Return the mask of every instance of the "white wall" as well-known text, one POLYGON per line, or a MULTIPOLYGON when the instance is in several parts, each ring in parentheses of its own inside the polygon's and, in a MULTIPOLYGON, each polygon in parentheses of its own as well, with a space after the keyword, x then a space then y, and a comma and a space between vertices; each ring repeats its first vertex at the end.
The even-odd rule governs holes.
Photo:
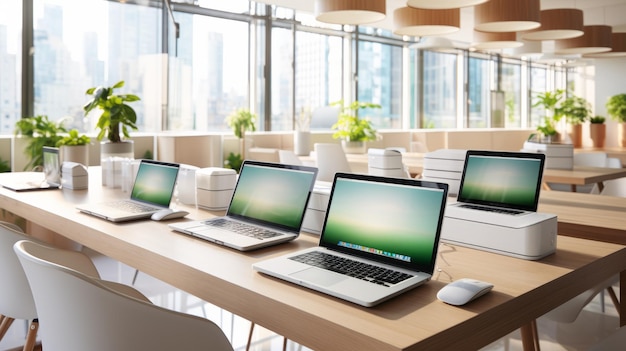
POLYGON ((601 115, 607 117, 607 132, 606 147, 612 147, 619 146, 618 137, 618 131, 617 122, 611 119, 608 115, 605 105, 610 97, 617 94, 626 93, 626 58, 614 58, 610 59, 595 59, 595 79, 593 80, 595 85, 595 99, 591 100, 596 115, 601 115))

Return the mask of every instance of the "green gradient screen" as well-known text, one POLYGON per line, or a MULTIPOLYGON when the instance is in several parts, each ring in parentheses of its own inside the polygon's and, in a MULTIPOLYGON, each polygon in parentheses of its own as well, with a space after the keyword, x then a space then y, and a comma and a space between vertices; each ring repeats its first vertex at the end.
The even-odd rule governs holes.
POLYGON ((177 177, 178 171, 178 167, 145 162, 141 162, 131 194, 131 199, 154 204, 166 207, 169 206, 177 177))
POLYGON ((513 158, 472 155, 468 157, 463 184, 459 195, 459 200, 463 201, 484 203, 524 209, 532 209, 535 205, 539 188, 541 169, 541 160, 529 158, 513 158))
POLYGON ((263 167, 247 164, 243 169, 239 177, 235 192, 228 211, 228 215, 237 215, 282 225, 296 230, 300 229, 310 192, 315 179, 315 173, 299 170, 294 170, 285 168, 263 167))
POLYGON ((438 228, 442 207, 444 191, 439 189, 416 186, 337 178, 322 239, 325 246, 348 248, 399 261, 404 264, 417 265, 421 267, 430 267, 438 240, 438 228))

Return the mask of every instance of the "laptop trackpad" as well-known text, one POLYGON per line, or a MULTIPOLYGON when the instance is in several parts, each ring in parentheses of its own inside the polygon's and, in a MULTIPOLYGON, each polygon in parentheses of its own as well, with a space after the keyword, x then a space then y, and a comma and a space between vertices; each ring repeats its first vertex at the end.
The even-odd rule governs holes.
POLYGON ((328 286, 332 285, 349 278, 350 277, 342 276, 342 275, 316 268, 309 268, 289 275, 293 278, 298 280, 307 281, 316 284, 320 286, 328 286))

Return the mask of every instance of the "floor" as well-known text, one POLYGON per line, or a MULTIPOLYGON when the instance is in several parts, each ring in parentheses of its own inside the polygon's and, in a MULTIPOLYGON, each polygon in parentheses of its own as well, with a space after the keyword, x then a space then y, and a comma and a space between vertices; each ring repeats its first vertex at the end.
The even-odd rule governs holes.
MULTIPOLYGON (((620 321, 608 295, 605 299, 605 313, 601 309, 601 300, 598 296, 585 308, 573 324, 559 324, 542 318, 537 321, 542 351, 585 350, 592 344, 618 327, 620 321)), ((193 296, 176 289, 145 274, 139 273, 134 285, 156 304, 173 309, 205 317, 220 325, 237 351, 244 350, 250 328, 250 322, 224 311, 217 307, 204 302, 193 296)), ((87 251, 95 262, 103 278, 131 284, 134 273, 134 269, 92 252, 87 251)), ((268 330, 258 326, 255 328, 250 351, 267 351, 282 350, 283 338, 268 330)), ((25 321, 16 321, 0 344, 0 350, 17 350, 23 343, 26 327, 25 321)), ((485 347, 480 351, 513 351, 522 350, 519 331, 516 331, 485 347)), ((289 341, 286 350, 295 351, 306 351, 310 349, 289 341)), ((42 324, 40 328, 46 328, 42 324)))

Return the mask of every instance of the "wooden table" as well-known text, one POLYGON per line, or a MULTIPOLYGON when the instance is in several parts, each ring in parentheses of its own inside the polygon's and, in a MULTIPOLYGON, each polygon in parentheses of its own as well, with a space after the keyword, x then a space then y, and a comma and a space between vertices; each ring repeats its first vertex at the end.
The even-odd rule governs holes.
POLYGON ((626 245, 626 198, 582 193, 555 191, 548 191, 540 193, 538 211, 555 214, 558 218, 558 230, 559 234, 626 245))
POLYGON ((603 188, 603 181, 610 180, 626 177, 626 168, 610 168, 598 167, 574 166, 574 168, 570 170, 558 169, 545 169, 543 175, 544 189, 551 190, 547 184, 548 183, 557 183, 570 184, 574 193, 576 190, 576 185, 597 184, 601 192, 603 188))
MULTIPOLYGON (((0 207, 48 228, 68 238, 136 268, 198 297, 272 330, 311 349, 374 350, 451 350, 480 348, 521 327, 528 335, 528 327, 532 321, 571 298, 616 274, 621 273, 621 299, 626 295, 626 246, 563 236, 558 238, 557 253, 539 261, 529 261, 442 243, 438 257, 438 271, 429 283, 373 308, 365 308, 258 274, 250 266, 257 261, 316 245, 317 236, 303 234, 294 242, 247 253, 238 252, 171 231, 164 222, 143 221, 115 224, 80 213, 74 209, 77 203, 124 197, 120 190, 104 189, 92 178, 89 191, 74 191, 68 190, 22 193, 0 189, 0 207), (470 277, 492 282, 495 286, 493 292, 462 308, 447 305, 435 299, 437 291, 452 279, 470 277)), ((204 218, 219 214, 188 208, 191 218, 204 218)), ((621 305, 621 325, 626 325, 626 306, 621 305)))

